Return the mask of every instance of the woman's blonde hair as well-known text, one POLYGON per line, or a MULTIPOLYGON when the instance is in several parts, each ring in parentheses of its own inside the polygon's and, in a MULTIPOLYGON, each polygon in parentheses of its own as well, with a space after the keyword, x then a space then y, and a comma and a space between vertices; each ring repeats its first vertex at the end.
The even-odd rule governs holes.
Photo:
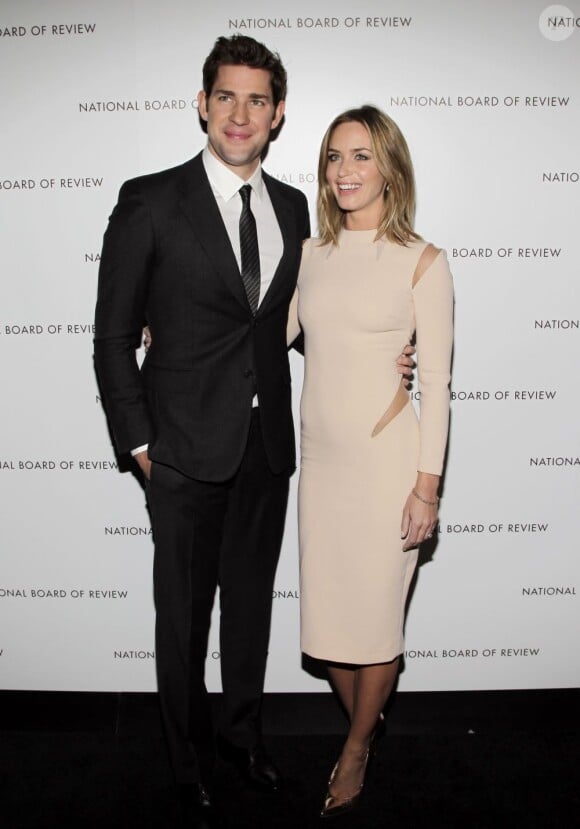
POLYGON ((318 169, 318 211, 319 235, 323 244, 337 244, 340 231, 344 225, 346 212, 339 208, 331 188, 326 179, 326 173, 330 143, 333 132, 342 123, 356 122, 365 126, 369 134, 375 163, 386 182, 383 207, 375 241, 384 237, 391 241, 404 245, 410 240, 422 238, 413 230, 415 207, 415 188, 413 167, 407 143, 398 126, 391 118, 374 106, 366 105, 359 108, 347 110, 336 117, 327 129, 321 145, 318 169))

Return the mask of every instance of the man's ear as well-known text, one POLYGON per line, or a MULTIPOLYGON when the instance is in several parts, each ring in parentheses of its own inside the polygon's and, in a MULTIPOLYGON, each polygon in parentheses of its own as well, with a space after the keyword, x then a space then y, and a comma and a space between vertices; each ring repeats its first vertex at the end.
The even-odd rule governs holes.
POLYGON ((197 94, 198 110, 200 115, 203 120, 206 121, 208 120, 207 102, 207 98, 203 89, 197 94))
POLYGON ((271 131, 277 128, 280 123, 284 115, 285 109, 285 101, 280 101, 276 107, 273 120, 271 126, 271 131))

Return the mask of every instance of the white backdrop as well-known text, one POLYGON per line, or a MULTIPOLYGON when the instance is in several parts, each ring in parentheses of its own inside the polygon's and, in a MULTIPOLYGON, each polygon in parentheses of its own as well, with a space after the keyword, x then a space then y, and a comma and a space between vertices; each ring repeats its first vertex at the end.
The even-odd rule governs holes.
MULTIPOLYGON (((313 2, 217 0, 203 8, 191 0, 0 0, 0 92, 3 110, 0 155, 0 342, 2 372, 0 606, 0 687, 7 689, 154 691, 152 546, 144 497, 133 476, 117 469, 92 369, 92 325, 101 237, 123 179, 183 162, 205 144, 193 103, 201 82, 201 65, 217 36, 240 32, 254 36, 281 53, 290 77, 286 123, 264 166, 270 173, 305 190, 314 213, 318 146, 328 122, 344 108, 372 102, 392 114, 407 136, 415 163, 419 197, 417 227, 424 237, 447 249, 456 284, 456 328, 451 437, 438 547, 420 571, 408 618, 406 663, 401 690, 448 690, 576 686, 580 678, 575 639, 580 626, 578 385, 580 325, 577 253, 580 171, 580 6, 547 8, 543 0, 320 0, 313 2)), ((267 691, 326 691, 327 684, 302 670, 298 642, 298 589, 294 475, 287 530, 277 577, 267 691)), ((208 687, 220 689, 217 623, 213 625, 208 662, 208 687)), ((302 367, 293 357, 295 403, 299 398, 302 367)))

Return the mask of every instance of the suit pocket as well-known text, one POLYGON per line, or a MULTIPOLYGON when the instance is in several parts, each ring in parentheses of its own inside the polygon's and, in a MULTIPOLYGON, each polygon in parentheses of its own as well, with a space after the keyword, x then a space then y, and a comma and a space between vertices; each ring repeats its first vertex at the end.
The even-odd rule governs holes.
POLYGON ((199 372, 192 370, 176 370, 158 367, 149 363, 146 371, 143 372, 143 380, 146 387, 151 390, 160 392, 179 393, 187 393, 197 390, 199 386, 199 372))

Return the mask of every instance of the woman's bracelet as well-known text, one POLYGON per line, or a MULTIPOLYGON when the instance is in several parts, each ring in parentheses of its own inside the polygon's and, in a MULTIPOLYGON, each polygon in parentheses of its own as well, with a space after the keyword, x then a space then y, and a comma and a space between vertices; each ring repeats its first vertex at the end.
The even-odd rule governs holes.
POLYGON ((435 500, 433 501, 428 500, 419 495, 417 491, 413 487, 412 493, 415 497, 423 503, 427 505, 433 506, 437 506, 439 502, 439 497, 435 495, 435 500))

